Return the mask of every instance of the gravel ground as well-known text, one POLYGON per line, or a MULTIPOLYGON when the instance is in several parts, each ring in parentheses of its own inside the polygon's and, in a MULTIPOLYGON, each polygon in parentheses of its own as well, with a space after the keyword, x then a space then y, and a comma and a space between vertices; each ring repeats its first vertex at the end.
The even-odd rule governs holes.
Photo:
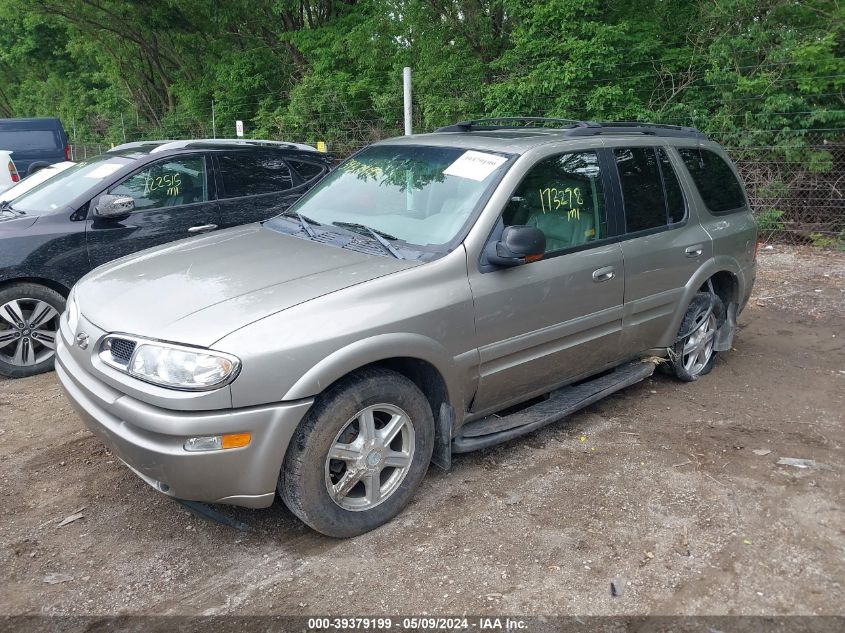
POLYGON ((776 246, 760 252, 760 275, 755 297, 741 317, 734 351, 721 355, 711 376, 686 385, 660 375, 630 388, 550 428, 490 450, 457 457, 449 474, 432 469, 409 507, 389 525, 353 540, 335 541, 306 529, 279 502, 268 510, 218 509, 252 527, 248 533, 198 518, 136 478, 89 433, 67 403, 52 373, 20 381, 0 381, 0 472, 3 518, 0 524, 0 614, 462 614, 845 614, 845 498, 843 413, 845 409, 845 259, 843 255, 776 246), (782 457, 815 460, 811 469, 777 464, 782 457), (611 595, 611 581, 622 595, 611 595))

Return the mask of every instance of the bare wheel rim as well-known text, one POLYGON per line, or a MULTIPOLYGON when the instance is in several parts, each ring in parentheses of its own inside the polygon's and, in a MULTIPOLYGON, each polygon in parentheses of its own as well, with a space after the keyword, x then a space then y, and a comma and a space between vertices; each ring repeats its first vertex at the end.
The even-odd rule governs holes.
POLYGON ((341 508, 352 511, 366 511, 382 503, 395 493, 411 468, 415 447, 415 436, 413 424, 409 415, 402 409, 392 404, 382 403, 364 408, 347 422, 333 440, 325 464, 325 483, 330 497, 341 508))
POLYGON ((693 331, 685 341, 682 353, 682 362, 685 370, 691 375, 698 375, 709 363, 713 355, 714 338, 717 328, 717 321, 715 315, 707 309, 703 309, 694 318, 693 331))
POLYGON ((53 306, 42 300, 27 297, 12 300, 0 306, 0 360, 13 366, 26 367, 38 365, 54 356, 56 337, 58 329, 59 313, 53 306))

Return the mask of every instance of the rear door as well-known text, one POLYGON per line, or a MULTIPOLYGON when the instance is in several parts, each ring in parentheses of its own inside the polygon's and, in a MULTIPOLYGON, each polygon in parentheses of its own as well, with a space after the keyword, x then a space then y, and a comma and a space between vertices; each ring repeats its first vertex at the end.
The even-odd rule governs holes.
POLYGON ((625 263, 625 288, 622 345, 622 356, 631 356, 657 346, 669 327, 687 283, 699 267, 713 255, 712 241, 700 224, 683 192, 677 174, 681 163, 673 148, 661 146, 616 146, 612 151, 618 174, 616 203, 624 228, 622 251, 625 263))
POLYGON ((542 159, 529 169, 501 216, 502 225, 526 225, 538 227, 546 235, 546 253, 543 259, 512 268, 486 269, 470 265, 469 278, 476 310, 477 345, 480 357, 480 381, 472 409, 475 413, 492 410, 543 392, 568 381, 601 370, 618 357, 623 297, 623 263, 621 246, 614 237, 616 229, 608 223, 606 166, 600 150, 583 150, 558 154, 542 159))
POLYGON ((104 193, 132 197, 135 203, 135 211, 127 218, 97 218, 92 211, 100 196, 91 201, 87 223, 87 241, 89 257, 92 267, 150 247, 214 230, 219 226, 221 222, 209 177, 209 157, 203 153, 177 155, 148 164, 111 187, 104 193))
POLYGON ((215 159, 217 167, 222 226, 229 227, 265 220, 276 215, 290 206, 300 197, 306 188, 297 173, 292 170, 280 150, 242 150, 227 152, 216 152, 215 159))

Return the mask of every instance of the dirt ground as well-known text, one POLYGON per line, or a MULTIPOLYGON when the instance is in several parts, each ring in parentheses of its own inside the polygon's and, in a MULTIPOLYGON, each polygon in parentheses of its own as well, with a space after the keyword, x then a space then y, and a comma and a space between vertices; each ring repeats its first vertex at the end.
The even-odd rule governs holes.
POLYGON ((721 355, 712 374, 690 385, 657 375, 549 428, 491 450, 456 457, 450 474, 432 468, 412 504, 390 525, 353 540, 335 541, 306 529, 279 503, 267 510, 218 509, 252 527, 249 533, 198 518, 133 475, 88 432, 67 403, 52 373, 20 381, 0 380, 0 473, 3 517, 0 526, 0 614, 333 614, 337 615, 480 614, 845 614, 845 256, 777 246, 760 252, 760 278, 732 352, 721 355), (815 467, 803 469, 776 463, 783 457, 815 460, 815 467), (61 526, 62 520, 76 513, 83 517, 61 526))

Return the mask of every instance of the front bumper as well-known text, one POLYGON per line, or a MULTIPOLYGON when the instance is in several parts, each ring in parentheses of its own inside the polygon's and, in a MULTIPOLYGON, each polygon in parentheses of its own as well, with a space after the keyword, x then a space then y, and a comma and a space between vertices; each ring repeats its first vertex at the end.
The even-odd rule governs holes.
POLYGON ((58 336, 56 351, 56 373, 73 406, 90 429, 109 446, 112 452, 151 486, 172 497, 202 502, 223 503, 256 508, 272 505, 281 467, 288 444, 297 426, 314 401, 308 400, 246 408, 200 412, 174 411, 152 406, 114 389, 83 368, 70 352, 63 337, 58 336), (186 452, 183 447, 186 438, 250 431, 252 440, 247 447, 204 452, 186 452))

